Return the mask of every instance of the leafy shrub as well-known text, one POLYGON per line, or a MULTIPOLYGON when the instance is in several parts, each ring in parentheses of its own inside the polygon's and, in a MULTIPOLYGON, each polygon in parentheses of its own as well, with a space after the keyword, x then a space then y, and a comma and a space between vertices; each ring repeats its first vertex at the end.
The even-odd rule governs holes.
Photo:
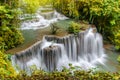
POLYGON ((117 60, 120 64, 120 56, 118 56, 117 60))
POLYGON ((9 60, 8 59, 7 55, 6 55, 0 51, 0 79, 4 80, 4 79, 8 77, 15 78, 17 74, 16 73, 9 60))
POLYGON ((0 45, 1 48, 0 49, 5 48, 3 49, 8 49, 13 48, 19 44, 21 44, 23 41, 24 40, 21 33, 19 33, 21 32, 16 29, 7 29, 9 30, 5 30, 1 32, 0 31, 1 36, 0 34, 1 39, 0 42, 2 45, 0 45))
POLYGON ((2 37, 0 37, 0 50, 3 51, 4 51, 4 45, 5 45, 4 41, 2 37))
POLYGON ((68 32, 70 33, 77 34, 80 30, 80 24, 79 24, 75 22, 71 22, 70 27, 68 27, 68 32))
POLYGON ((17 0, 15 0, 12 2, 10 1, 9 3, 9 1, 4 4, 1 3, 0 8, 0 50, 13 48, 13 47, 17 46, 17 45, 22 43, 23 42, 23 38, 22 35, 18 29, 17 29, 19 26, 18 14, 19 12, 17 7, 18 5, 17 4, 17 0), (16 4, 17 6, 15 6, 16 4))
POLYGON ((120 30, 114 35, 115 37, 115 41, 114 39, 115 43, 114 41, 115 45, 115 48, 118 50, 120 50, 120 30))

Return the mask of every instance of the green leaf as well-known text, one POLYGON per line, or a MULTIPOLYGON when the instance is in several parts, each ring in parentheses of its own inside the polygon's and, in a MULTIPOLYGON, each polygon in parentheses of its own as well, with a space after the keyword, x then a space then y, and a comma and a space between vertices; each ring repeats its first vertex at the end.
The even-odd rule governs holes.
POLYGON ((115 25, 116 24, 115 20, 111 20, 110 23, 111 25, 115 25))

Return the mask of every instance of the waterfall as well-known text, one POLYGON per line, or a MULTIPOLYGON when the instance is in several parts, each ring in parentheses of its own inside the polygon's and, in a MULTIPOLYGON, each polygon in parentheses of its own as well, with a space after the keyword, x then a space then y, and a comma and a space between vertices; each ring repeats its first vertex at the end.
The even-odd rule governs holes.
POLYGON ((81 32, 76 35, 73 35, 71 34, 67 36, 63 37, 49 36, 44 36, 43 40, 38 42, 29 48, 21 52, 19 52, 12 56, 12 62, 14 66, 17 65, 20 69, 25 70, 30 70, 29 66, 30 67, 32 65, 36 65, 38 69, 42 69, 46 71, 53 71, 57 69, 60 70, 62 69, 62 66, 69 67, 68 64, 70 63, 74 65, 72 66, 79 66, 83 68, 83 69, 87 69, 92 67, 96 67, 96 64, 100 63, 104 63, 105 61, 105 57, 104 50, 103 46, 102 37, 99 33, 96 32, 95 33, 93 28, 90 28, 85 31, 81 32))
POLYGON ((21 16, 20 15, 20 20, 24 20, 23 21, 21 24, 21 29, 20 27, 21 30, 34 29, 34 30, 44 28, 50 26, 50 24, 59 21, 57 20, 62 20, 69 19, 67 17, 61 14, 54 10, 50 12, 46 12, 44 13, 40 12, 41 10, 41 9, 37 11, 34 15, 29 14, 25 14, 21 16), (32 17, 32 19, 30 20, 26 20, 25 17, 27 17, 28 15, 28 19, 31 15, 32 17))

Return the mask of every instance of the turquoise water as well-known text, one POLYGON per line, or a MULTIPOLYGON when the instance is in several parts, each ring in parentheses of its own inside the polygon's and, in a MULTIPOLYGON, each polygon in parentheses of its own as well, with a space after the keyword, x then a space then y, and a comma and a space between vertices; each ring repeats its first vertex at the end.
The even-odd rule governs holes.
MULTIPOLYGON (((24 44, 26 44, 36 39, 37 34, 38 36, 38 31, 37 30, 29 29, 27 30, 22 30, 22 32, 24 39, 24 44)), ((58 26, 66 30, 68 30, 66 29, 70 26, 70 22, 74 20, 71 19, 66 19, 68 20, 61 20, 57 22, 56 22, 58 26)))
POLYGON ((24 39, 24 44, 26 44, 34 40, 35 38, 36 40, 37 32, 38 31, 30 29, 28 30, 22 30, 22 32, 24 39))
POLYGON ((105 59, 106 61, 103 66, 103 64, 98 64, 98 70, 103 71, 115 72, 119 72, 120 70, 120 65, 117 60, 117 58, 119 54, 115 52, 109 50, 105 50, 106 58, 105 59))

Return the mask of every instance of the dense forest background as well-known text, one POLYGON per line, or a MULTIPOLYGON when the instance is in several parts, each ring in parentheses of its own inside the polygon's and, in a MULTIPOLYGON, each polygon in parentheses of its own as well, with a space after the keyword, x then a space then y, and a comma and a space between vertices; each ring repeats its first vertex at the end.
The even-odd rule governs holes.
POLYGON ((53 6, 54 6, 56 10, 64 14, 69 17, 73 18, 77 20, 83 20, 87 21, 91 24, 95 25, 97 29, 98 32, 102 34, 104 39, 109 41, 110 42, 115 45, 116 49, 120 49, 120 43, 119 39, 120 35, 120 23, 119 25, 120 21, 120 0, 93 0, 95 1, 91 0, 54 0, 53 2, 53 6))
MULTIPOLYGON (((20 21, 19 16, 23 14, 33 14, 38 10, 40 6, 43 6, 47 4, 51 4, 52 5, 54 9, 70 18, 74 19, 76 21, 86 21, 90 24, 92 24, 96 26, 98 32, 102 34, 105 41, 106 41, 114 45, 116 50, 120 51, 120 0, 41 0, 0 0, 0 78, 4 79, 4 77, 8 77, 8 76, 12 77, 16 77, 17 75, 11 64, 9 59, 9 55, 6 55, 5 52, 7 50, 15 47, 22 43, 23 43, 24 39, 19 29, 20 25, 20 21)), ((77 77, 80 78, 80 74, 81 75, 86 75, 89 77, 85 77, 83 76, 83 80, 85 78, 94 78, 98 79, 100 75, 101 77, 102 75, 103 80, 107 79, 105 78, 107 77, 111 79, 112 78, 116 79, 117 80, 120 76, 117 72, 117 74, 110 74, 105 72, 105 74, 101 74, 101 72, 95 73, 94 72, 95 76, 93 75, 87 74, 91 72, 79 71, 77 72, 75 72, 77 77)), ((54 76, 55 77, 57 77, 61 75, 65 76, 61 78, 59 79, 63 79, 65 77, 67 78, 72 76, 69 72, 68 70, 64 71, 62 72, 64 73, 59 73, 57 72, 49 74, 54 76)), ((43 79, 46 75, 48 78, 48 74, 42 71, 40 77, 41 75, 43 79)), ((26 77, 26 80, 28 76, 26 76, 23 72, 23 76, 20 78, 26 77)), ((32 76, 35 77, 36 75, 39 76, 38 73, 36 73, 32 76)), ((53 77, 50 77, 49 78, 53 79, 53 77)))

